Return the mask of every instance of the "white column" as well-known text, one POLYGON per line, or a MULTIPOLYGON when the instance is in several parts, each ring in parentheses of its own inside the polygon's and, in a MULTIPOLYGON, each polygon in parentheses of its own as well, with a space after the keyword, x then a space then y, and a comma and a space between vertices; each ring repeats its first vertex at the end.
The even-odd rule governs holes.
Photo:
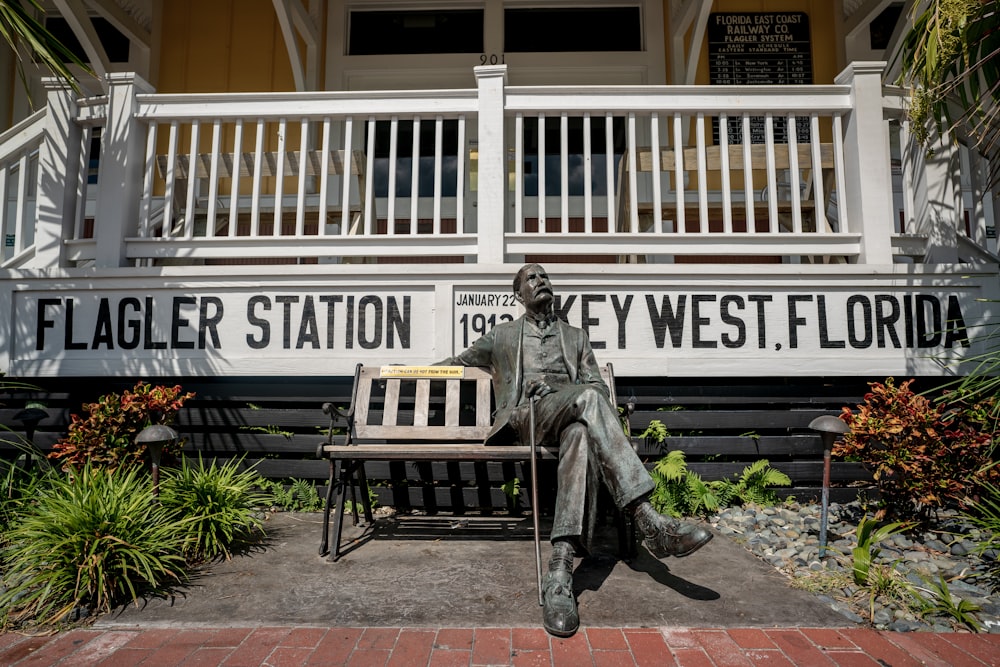
POLYGON ((46 118, 38 162, 35 241, 35 255, 28 265, 32 268, 57 268, 63 266, 65 253, 63 239, 72 237, 76 207, 77 185, 81 145, 81 130, 76 121, 77 107, 76 96, 69 84, 59 78, 47 78, 42 81, 47 93, 46 118))
POLYGON ((495 66, 480 66, 474 68, 479 94, 478 142, 478 251, 477 262, 481 264, 503 263, 505 257, 504 234, 506 214, 507 175, 504 130, 504 88, 507 78, 507 69, 505 65, 495 66))
POLYGON ((844 150, 847 192, 838 197, 838 205, 845 206, 851 230, 862 234, 860 262, 866 264, 892 264, 891 236, 893 232, 892 191, 888 128, 884 118, 881 76, 885 66, 885 62, 853 62, 836 79, 836 83, 852 85, 853 110, 844 118, 844 150))
POLYGON ((95 220, 96 265, 100 267, 119 267, 125 264, 125 237, 136 235, 139 205, 142 188, 146 127, 135 118, 137 107, 136 94, 152 92, 152 87, 135 73, 112 73, 107 75, 108 89, 107 122, 102 138, 95 220))

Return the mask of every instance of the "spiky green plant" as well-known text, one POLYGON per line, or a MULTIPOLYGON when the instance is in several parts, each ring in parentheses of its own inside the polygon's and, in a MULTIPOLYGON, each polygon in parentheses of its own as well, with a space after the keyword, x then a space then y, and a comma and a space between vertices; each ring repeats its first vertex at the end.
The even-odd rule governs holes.
POLYGON ((200 454, 197 462, 184 458, 179 468, 166 469, 159 496, 163 507, 178 517, 183 517, 183 553, 190 561, 209 560, 222 556, 230 559, 233 548, 263 533, 263 524, 258 509, 268 498, 256 490, 259 486, 260 476, 254 469, 242 467, 242 459, 232 459, 219 466, 214 459, 207 466, 200 454))
POLYGON ((922 595, 915 589, 912 594, 919 607, 919 612, 922 618, 931 615, 948 617, 960 624, 964 625, 973 632, 979 632, 982 628, 974 614, 980 610, 979 606, 967 600, 953 596, 943 575, 939 575, 939 579, 936 583, 922 578, 927 587, 919 589, 928 595, 922 595))
POLYGON ((67 473, 50 472, 29 503, 21 504, 18 517, 6 532, 7 545, 2 554, 5 589, 0 595, 4 626, 30 620, 42 624, 58 623, 79 606, 102 613, 146 595, 165 592, 185 578, 181 528, 172 511, 153 500, 148 478, 135 469, 109 470, 87 466, 67 473))
POLYGON ((866 516, 861 519, 856 530, 856 545, 852 551, 853 558, 852 567, 853 577, 856 584, 860 586, 869 585, 869 573, 873 564, 881 553, 880 543, 892 535, 903 532, 909 528, 909 524, 901 522, 888 523, 880 526, 878 521, 866 516))

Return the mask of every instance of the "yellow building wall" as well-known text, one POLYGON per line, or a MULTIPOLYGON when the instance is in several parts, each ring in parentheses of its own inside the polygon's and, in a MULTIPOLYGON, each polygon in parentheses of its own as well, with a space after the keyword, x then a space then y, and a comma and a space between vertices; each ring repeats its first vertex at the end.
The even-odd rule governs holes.
POLYGON ((162 3, 162 10, 157 91, 165 93, 290 91, 295 89, 287 52, 272 2, 268 0, 170 0, 162 3))

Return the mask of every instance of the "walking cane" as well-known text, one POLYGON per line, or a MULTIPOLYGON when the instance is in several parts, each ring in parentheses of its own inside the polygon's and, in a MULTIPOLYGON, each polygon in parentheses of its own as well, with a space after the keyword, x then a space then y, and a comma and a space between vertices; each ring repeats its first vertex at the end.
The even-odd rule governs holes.
POLYGON ((537 448, 535 428, 535 402, 538 398, 534 396, 529 399, 529 421, 531 456, 531 497, 533 520, 535 554, 536 560, 536 577, 539 606, 543 606, 542 575, 538 495, 537 470, 537 448))

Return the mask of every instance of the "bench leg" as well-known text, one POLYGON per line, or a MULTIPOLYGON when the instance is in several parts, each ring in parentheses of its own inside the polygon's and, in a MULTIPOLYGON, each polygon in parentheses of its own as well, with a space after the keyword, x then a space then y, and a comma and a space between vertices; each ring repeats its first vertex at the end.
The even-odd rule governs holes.
POLYGON ((327 554, 329 547, 329 537, 331 509, 334 495, 334 487, 336 483, 336 460, 331 458, 329 462, 328 484, 323 515, 321 544, 319 550, 319 555, 322 556, 327 554))
POLYGON ((364 466, 364 461, 358 463, 357 475, 364 512, 365 519, 368 525, 372 525, 374 521, 370 496, 369 487, 364 466))
POLYGON ((334 520, 334 541, 328 558, 330 562, 334 562, 339 559, 342 534, 345 495, 347 486, 351 484, 351 477, 354 465, 353 461, 342 460, 341 465, 340 478, 337 487, 333 509, 335 513, 334 520))

